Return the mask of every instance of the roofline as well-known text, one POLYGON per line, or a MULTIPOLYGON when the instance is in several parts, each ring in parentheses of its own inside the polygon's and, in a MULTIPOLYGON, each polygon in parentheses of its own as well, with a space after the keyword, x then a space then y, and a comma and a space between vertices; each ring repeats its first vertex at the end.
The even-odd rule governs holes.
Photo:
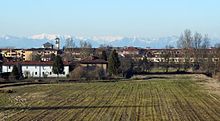
POLYGON ((81 61, 78 63, 83 64, 108 64, 108 62, 97 62, 85 61, 81 61))
MULTIPOLYGON (((3 62, 2 66, 4 66, 11 65, 9 66, 14 65, 18 65, 16 64, 22 65, 37 66, 44 66, 42 65, 46 66, 51 65, 49 66, 53 65, 53 62, 51 61, 44 62, 32 61, 25 61, 23 62, 3 62)), ((64 66, 68 66, 72 64, 73 63, 67 62, 63 62, 64 66)))

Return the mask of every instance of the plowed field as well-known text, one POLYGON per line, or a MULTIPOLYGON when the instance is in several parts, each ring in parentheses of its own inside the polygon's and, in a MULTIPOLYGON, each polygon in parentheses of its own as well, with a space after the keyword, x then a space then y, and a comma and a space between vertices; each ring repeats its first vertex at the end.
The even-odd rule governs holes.
POLYGON ((13 93, 0 93, 0 120, 7 120, 11 121, 16 120, 26 121, 33 120, 37 121, 41 120, 50 121, 55 120, 59 121, 64 120, 70 120, 112 121, 116 121, 120 120, 125 121, 129 120, 134 121, 138 120, 143 121, 159 121, 163 120, 170 121, 213 121, 220 121, 220 98, 218 95, 209 92, 202 87, 198 83, 206 80, 197 79, 192 76, 166 76, 162 77, 154 77, 143 80, 130 81, 112 82, 77 83, 50 84, 42 85, 32 85, 16 87, 6 87, 11 88, 17 92, 13 93))

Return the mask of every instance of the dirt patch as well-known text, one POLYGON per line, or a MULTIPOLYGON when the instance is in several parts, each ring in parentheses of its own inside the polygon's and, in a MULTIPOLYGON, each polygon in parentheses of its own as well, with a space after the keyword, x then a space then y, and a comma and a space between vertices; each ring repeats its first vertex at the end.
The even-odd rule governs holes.
POLYGON ((205 75, 201 74, 185 74, 184 76, 182 75, 177 74, 175 75, 137 75, 133 77, 133 79, 144 81, 148 80, 152 80, 157 79, 155 80, 162 79, 168 80, 166 79, 175 80, 184 80, 188 79, 194 81, 205 88, 210 93, 214 93, 220 96, 220 81, 216 80, 218 79, 211 78, 205 75))
POLYGON ((26 93, 23 95, 13 96, 12 99, 13 99, 15 104, 18 105, 24 105, 29 102, 32 101, 41 100, 42 101, 47 95, 46 96, 45 92, 38 92, 34 93, 26 93))
POLYGON ((3 117, 4 115, 4 114, 0 112, 0 117, 3 117))
POLYGON ((4 112, 0 112, 1 121, 2 119, 3 121, 7 119, 4 118, 6 118, 4 112))
POLYGON ((37 92, 35 93, 30 93, 25 97, 28 99, 34 100, 37 99, 42 99, 46 97, 47 95, 46 96, 45 92, 37 92))
POLYGON ((201 80, 204 80, 198 83, 205 87, 205 89, 206 89, 210 92, 214 93, 220 96, 220 82, 216 79, 211 78, 204 75, 198 75, 195 77, 201 80))

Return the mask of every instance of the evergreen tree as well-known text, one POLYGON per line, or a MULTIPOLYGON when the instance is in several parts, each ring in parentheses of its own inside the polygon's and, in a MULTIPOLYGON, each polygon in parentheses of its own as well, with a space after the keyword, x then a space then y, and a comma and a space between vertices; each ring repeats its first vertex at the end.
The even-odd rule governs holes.
POLYGON ((20 73, 18 67, 15 65, 14 65, 11 73, 11 77, 12 79, 16 79, 16 80, 20 79, 20 73))
POLYGON ((0 61, 3 61, 3 57, 1 51, 0 52, 0 61))
POLYGON ((0 53, 0 74, 2 70, 2 68, 3 57, 1 52, 1 50, 0 53))
POLYGON ((108 70, 110 75, 118 75, 120 64, 121 64, 119 59, 118 54, 116 51, 117 50, 113 50, 110 55, 109 58, 108 62, 109 66, 108 64, 108 70))
POLYGON ((56 56, 53 52, 50 56, 51 56, 51 61, 54 61, 56 56))
POLYGON ((107 55, 105 50, 103 51, 102 52, 102 53, 100 57, 100 59, 106 60, 107 62, 107 55))
POLYGON ((58 54, 57 56, 55 56, 53 63, 53 68, 52 69, 53 73, 58 75, 59 77, 59 74, 63 74, 64 70, 64 65, 62 59, 58 54))

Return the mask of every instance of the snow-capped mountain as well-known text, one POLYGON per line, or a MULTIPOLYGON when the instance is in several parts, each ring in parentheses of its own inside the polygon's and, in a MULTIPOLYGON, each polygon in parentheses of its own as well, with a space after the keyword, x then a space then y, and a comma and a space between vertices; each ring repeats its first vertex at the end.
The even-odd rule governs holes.
POLYGON ((156 39, 151 40, 149 46, 149 47, 154 48, 164 48, 168 45, 175 47, 177 46, 177 42, 179 39, 179 37, 177 36, 170 36, 168 37, 163 37, 156 39))
MULTIPOLYGON (((93 47, 98 47, 102 44, 108 45, 116 47, 132 46, 146 48, 146 47, 155 48, 165 48, 167 44, 176 47, 177 42, 179 38, 178 36, 171 36, 159 38, 149 38, 135 37, 131 37, 111 36, 96 36, 92 37, 74 36, 68 35, 48 34, 37 34, 39 35, 35 35, 27 37, 17 37, 8 35, 2 36, 0 36, 0 47, 2 48, 6 47, 25 48, 34 48, 41 47, 43 43, 49 42, 54 44, 55 42, 55 38, 58 37, 61 39, 61 46, 65 46, 65 40, 68 38, 72 38, 76 45, 78 46, 80 45, 80 41, 85 41, 91 43, 93 47)), ((216 43, 220 43, 220 39, 210 39, 210 43, 213 47, 216 43)))
POLYGON ((146 46, 150 44, 150 40, 142 38, 132 37, 124 37, 124 38, 110 42, 110 45, 114 45, 113 46, 117 45, 118 47, 129 46, 133 46, 145 48, 146 47, 148 47, 146 46))
POLYGON ((41 39, 53 40, 58 37, 60 37, 60 35, 52 34, 43 34, 45 33, 41 34, 34 35, 28 38, 32 39, 43 40, 41 39))
POLYGON ((0 35, 0 39, 8 40, 13 39, 17 39, 19 38, 14 36, 8 35, 2 35, 1 37, 0 35))

